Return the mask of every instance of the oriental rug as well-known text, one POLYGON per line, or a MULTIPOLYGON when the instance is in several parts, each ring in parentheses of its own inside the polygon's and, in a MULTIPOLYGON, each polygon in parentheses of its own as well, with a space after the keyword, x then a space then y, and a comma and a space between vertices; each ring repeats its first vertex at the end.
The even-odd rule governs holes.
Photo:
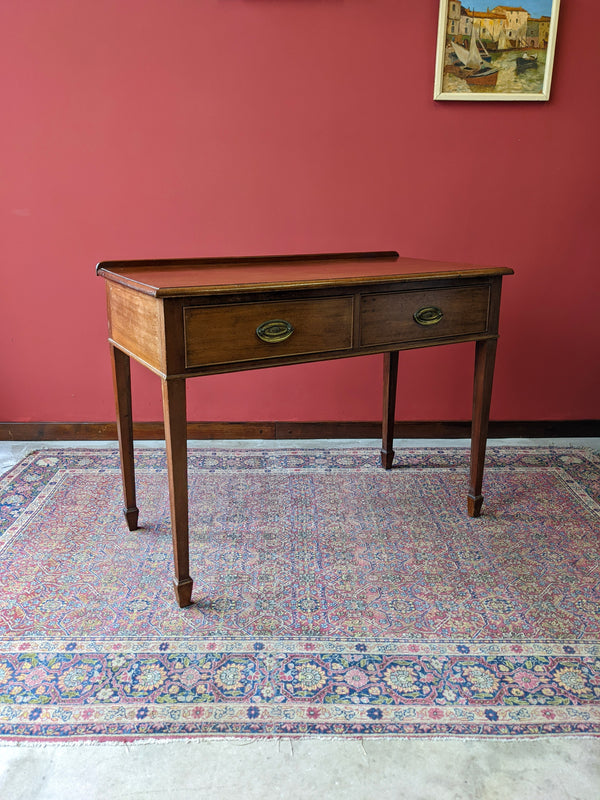
POLYGON ((393 470, 381 470, 378 451, 369 449, 191 450, 189 454, 191 572, 195 582, 192 607, 178 609, 171 586, 172 558, 165 456, 163 450, 139 449, 136 454, 140 530, 128 533, 123 518, 118 452, 111 449, 52 449, 32 453, 0 480, 0 737, 5 741, 98 741, 215 736, 451 737, 593 735, 600 734, 600 454, 585 449, 501 448, 488 450, 482 517, 472 520, 466 513, 469 454, 461 448, 399 450, 393 470))

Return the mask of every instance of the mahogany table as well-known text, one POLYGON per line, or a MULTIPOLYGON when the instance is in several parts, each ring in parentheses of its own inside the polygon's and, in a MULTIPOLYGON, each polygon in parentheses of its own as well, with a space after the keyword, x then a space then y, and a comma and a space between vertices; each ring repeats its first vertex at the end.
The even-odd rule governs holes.
POLYGON ((187 454, 186 379, 197 376, 379 353, 384 353, 383 388, 382 467, 392 467, 394 417, 399 350, 472 341, 476 342, 471 441, 470 485, 467 498, 469 516, 479 516, 483 499, 481 492, 498 328, 502 277, 514 270, 402 258, 395 252, 376 252, 263 257, 100 262, 96 273, 106 279, 110 345, 114 381, 126 520, 130 531, 138 528, 134 467, 130 367, 131 356, 161 377, 168 468, 176 598, 180 608, 190 604, 193 582, 189 572, 187 454))

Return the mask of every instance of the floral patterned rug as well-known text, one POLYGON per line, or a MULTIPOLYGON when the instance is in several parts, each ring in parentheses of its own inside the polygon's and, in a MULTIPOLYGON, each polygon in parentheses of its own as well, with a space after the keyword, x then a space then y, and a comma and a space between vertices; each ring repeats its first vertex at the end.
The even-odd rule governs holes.
POLYGON ((482 517, 473 520, 465 514, 469 453, 461 448, 400 450, 393 470, 381 470, 378 452, 371 449, 191 450, 189 456, 191 570, 195 581, 192 607, 178 609, 171 585, 172 559, 165 457, 162 450, 143 449, 136 453, 140 531, 128 532, 123 518, 119 463, 117 450, 51 449, 32 453, 0 480, 0 738, 6 741, 94 741, 213 736, 494 736, 599 735, 600 727, 600 454, 584 449, 502 448, 488 450, 482 517))

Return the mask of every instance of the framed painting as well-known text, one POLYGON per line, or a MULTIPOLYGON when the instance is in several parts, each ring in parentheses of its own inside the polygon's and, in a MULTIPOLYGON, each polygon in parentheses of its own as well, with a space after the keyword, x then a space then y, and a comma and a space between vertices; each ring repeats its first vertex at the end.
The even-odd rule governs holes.
POLYGON ((523 0, 524 6, 497 5, 490 9, 489 1, 473 0, 441 0, 440 5, 434 93, 434 100, 549 100, 560 0, 523 0))

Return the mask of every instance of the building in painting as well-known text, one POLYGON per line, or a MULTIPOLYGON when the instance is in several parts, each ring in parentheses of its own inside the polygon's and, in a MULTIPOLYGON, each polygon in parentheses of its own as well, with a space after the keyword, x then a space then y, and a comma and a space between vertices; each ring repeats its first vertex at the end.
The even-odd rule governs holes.
POLYGON ((547 48, 549 42, 550 28, 550 24, 551 20, 549 16, 542 16, 539 20, 539 38, 539 47, 547 48))
POLYGON ((500 37, 502 32, 506 30, 507 20, 505 14, 489 10, 485 12, 469 12, 473 18, 475 27, 478 33, 480 39, 488 49, 494 49, 500 37))
POLYGON ((462 4, 456 0, 451 0, 448 5, 447 33, 451 36, 456 36, 460 34, 460 30, 461 8, 462 4))
POLYGON ((526 34, 525 36, 528 47, 535 48, 539 47, 539 43, 540 21, 532 18, 530 18, 527 23, 526 28, 526 34))
POLYGON ((492 11, 499 14, 503 14, 506 19, 504 30, 504 35, 510 44, 511 47, 526 46, 526 31, 529 14, 523 7, 496 6, 492 11))
POLYGON ((506 19, 507 31, 515 31, 526 25, 527 21, 529 17, 529 13, 521 7, 497 6, 491 10, 495 13, 504 15, 506 19))
POLYGON ((448 3, 447 32, 448 40, 467 48, 473 32, 488 51, 505 51, 524 48, 544 48, 548 45, 550 25, 550 17, 544 15, 538 19, 532 18, 524 7, 499 6, 483 11, 474 11, 459 0, 452 0, 448 3))
POLYGON ((460 28, 460 32, 462 36, 466 37, 470 37, 472 32, 473 26, 472 12, 467 8, 463 7, 461 11, 460 28))

